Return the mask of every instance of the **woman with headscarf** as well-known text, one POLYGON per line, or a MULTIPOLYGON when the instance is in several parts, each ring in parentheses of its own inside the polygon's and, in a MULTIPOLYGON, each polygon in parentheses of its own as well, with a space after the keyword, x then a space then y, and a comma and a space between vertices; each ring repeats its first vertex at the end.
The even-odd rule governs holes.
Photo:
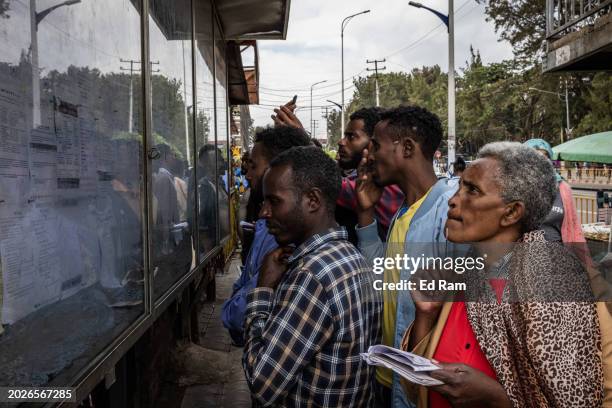
MULTIPOLYGON (((551 210, 543 222, 541 228, 544 232, 547 240, 553 242, 576 243, 586 243, 582 230, 580 221, 576 211, 570 185, 555 171, 555 176, 557 187, 557 191, 553 205, 551 210)), ((530 139, 523 144, 534 149, 549 160, 553 159, 553 152, 550 144, 546 141, 542 139, 530 139)))
POLYGON ((539 226, 550 210, 556 193, 555 175, 551 163, 531 149, 518 143, 500 142, 486 145, 463 174, 459 190, 449 201, 448 220, 446 224, 448 240, 458 243, 472 243, 474 254, 484 257, 485 269, 466 272, 465 302, 422 301, 414 292, 416 315, 413 325, 406 331, 402 344, 403 348, 435 360, 441 368, 429 374, 444 384, 426 388, 403 382, 405 390, 420 407, 582 407, 600 407, 603 399, 603 381, 600 332, 597 314, 587 276, 579 259, 557 243, 546 242, 539 226))

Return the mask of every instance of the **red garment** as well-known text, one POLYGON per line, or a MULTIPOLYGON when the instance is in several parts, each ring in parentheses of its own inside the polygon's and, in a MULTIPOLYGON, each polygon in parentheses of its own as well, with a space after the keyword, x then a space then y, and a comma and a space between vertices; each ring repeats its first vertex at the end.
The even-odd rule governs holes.
POLYGON ((586 241, 583 234, 580 221, 575 208, 571 187, 564 181, 560 181, 559 188, 564 209, 564 217, 561 229, 562 241, 565 243, 585 243, 586 241))
MULTIPOLYGON (((397 185, 391 185, 384 188, 381 198, 375 206, 375 212, 377 221, 381 224, 386 233, 393 217, 404 201, 404 195, 397 185)), ((357 207, 356 185, 357 175, 356 171, 350 175, 342 178, 342 188, 339 196, 337 200, 337 205, 356 211, 357 207)))
MULTIPOLYGON (((451 308, 449 315, 443 330, 433 358, 441 362, 448 363, 462 363, 470 366, 483 372, 491 378, 496 379, 496 375, 481 349, 469 322, 464 302, 455 302, 451 308)), ((451 407, 447 400, 439 394, 429 390, 429 407, 434 408, 449 408, 451 407)))

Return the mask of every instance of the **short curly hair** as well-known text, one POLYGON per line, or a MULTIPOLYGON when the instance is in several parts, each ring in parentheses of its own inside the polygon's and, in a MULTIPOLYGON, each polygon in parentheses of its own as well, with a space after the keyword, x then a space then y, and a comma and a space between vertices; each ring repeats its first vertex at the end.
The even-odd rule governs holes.
POLYGON ((378 107, 371 107, 367 108, 362 108, 350 115, 350 120, 363 120, 364 124, 364 131, 369 137, 373 136, 375 126, 380 120, 381 114, 385 109, 378 107))
POLYGON ((336 201, 339 195, 341 189, 342 181, 340 170, 335 161, 328 156, 324 151, 314 146, 307 146, 305 147, 294 147, 282 153, 273 159, 270 164, 270 168, 282 166, 289 166, 292 170, 292 178, 293 186, 300 196, 316 188, 321 189, 326 206, 327 213, 333 217, 335 209, 336 201))
POLYGON ((387 129, 400 138, 410 136, 419 144, 424 155, 427 159, 432 160, 435 152, 438 148, 441 142, 443 133, 441 123, 438 116, 424 108, 417 106, 400 106, 381 113, 381 121, 387 122, 387 129))
POLYGON ((311 140, 307 133, 302 129, 295 128, 287 126, 281 126, 277 127, 267 127, 255 134, 254 142, 263 144, 264 150, 264 154, 267 160, 270 161, 279 154, 293 147, 300 146, 307 146, 311 144, 311 140))
POLYGON ((501 191, 501 196, 504 202, 521 201, 525 206, 525 215, 521 221, 522 233, 528 232, 537 229, 551 210, 557 191, 557 186, 554 168, 549 160, 536 152, 536 150, 516 142, 494 142, 483 146, 478 153, 477 158, 491 158, 497 161, 499 170, 495 179, 501 191))

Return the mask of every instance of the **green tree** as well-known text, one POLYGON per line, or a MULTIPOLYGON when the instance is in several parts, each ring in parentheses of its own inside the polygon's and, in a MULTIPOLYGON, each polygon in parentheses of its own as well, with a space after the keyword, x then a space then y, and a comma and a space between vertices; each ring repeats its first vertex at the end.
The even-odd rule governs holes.
POLYGON ((612 130, 612 77, 607 73, 602 72, 595 75, 591 82, 590 86, 583 96, 582 100, 584 104, 584 107, 587 112, 581 120, 574 133, 578 135, 582 135, 595 133, 612 130))
POLYGON ((339 111, 334 110, 329 113, 326 120, 327 124, 327 129, 329 137, 328 141, 328 145, 334 148, 337 144, 340 139, 341 128, 340 123, 341 125, 341 116, 339 111))
POLYGON ((487 21, 492 21, 501 38, 507 41, 513 46, 515 55, 520 63, 527 66, 535 66, 543 54, 542 45, 546 34, 545 0, 475 0, 480 4, 485 4, 485 12, 487 16, 487 21))
MULTIPOLYGON (((551 92, 564 94, 566 82, 569 89, 570 109, 570 122, 574 130, 571 136, 576 137, 598 131, 611 129, 612 114, 609 107, 610 97, 608 90, 610 86, 609 74, 602 73, 558 74, 542 74, 541 60, 544 55, 543 45, 546 37, 546 5, 544 0, 475 0, 484 5, 488 20, 493 21, 501 39, 506 40, 513 46, 516 66, 522 70, 525 87, 521 87, 518 91, 531 96, 522 98, 534 108, 516 120, 523 121, 523 135, 538 133, 552 142, 560 141, 561 130, 567 127, 564 97, 548 94, 535 95, 529 88, 533 87, 551 92)), ((521 95, 514 93, 513 98, 518 101, 521 95)))

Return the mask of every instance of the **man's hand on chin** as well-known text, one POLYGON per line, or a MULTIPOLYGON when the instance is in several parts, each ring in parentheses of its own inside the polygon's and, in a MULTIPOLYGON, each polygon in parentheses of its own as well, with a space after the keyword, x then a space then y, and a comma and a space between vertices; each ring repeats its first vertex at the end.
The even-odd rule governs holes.
POLYGON ((282 277, 287 270, 287 259, 295 249, 291 247, 281 247, 283 248, 278 248, 267 254, 264 258, 258 280, 257 287, 267 287, 274 290, 280 282, 282 277))

